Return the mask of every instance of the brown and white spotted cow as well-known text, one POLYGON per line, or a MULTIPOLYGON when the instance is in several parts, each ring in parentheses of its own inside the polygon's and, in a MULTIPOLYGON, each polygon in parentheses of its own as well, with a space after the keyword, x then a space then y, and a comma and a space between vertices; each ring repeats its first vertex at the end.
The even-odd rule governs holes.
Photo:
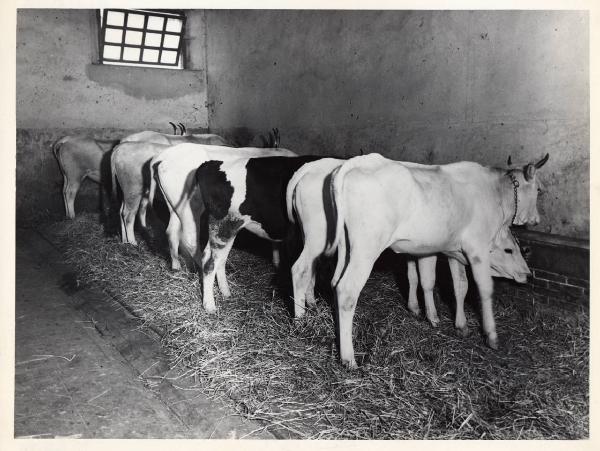
POLYGON ((74 206, 76 196, 83 181, 87 178, 101 185, 101 190, 108 187, 108 174, 102 174, 103 160, 107 157, 107 153, 120 141, 116 140, 99 140, 84 136, 65 136, 54 143, 51 148, 57 160, 63 177, 63 199, 67 218, 72 219, 76 216, 74 206))
MULTIPOLYGON (((203 305, 205 310, 212 313, 216 311, 213 291, 215 275, 225 278, 225 263, 237 233, 243 228, 262 238, 281 243, 287 234, 289 225, 285 204, 285 194, 288 183, 295 171, 304 164, 319 158, 314 156, 301 156, 296 158, 278 157, 249 158, 226 161, 210 161, 202 164, 196 171, 196 180, 203 199, 208 218, 208 240, 202 255, 203 293, 203 305)), ((224 291, 219 279, 222 294, 229 295, 229 290, 224 291)))
POLYGON ((470 264, 480 294, 483 326, 489 346, 496 350, 498 343, 492 307, 493 284, 490 269, 490 251, 492 242, 502 228, 514 224, 536 224, 540 221, 536 205, 538 190, 536 172, 548 160, 548 154, 537 163, 510 170, 484 167, 476 163, 468 162, 430 166, 404 163, 386 159, 377 153, 350 159, 332 172, 331 191, 335 207, 336 226, 333 244, 338 249, 338 260, 332 283, 335 288, 338 308, 340 337, 340 355, 342 362, 356 368, 352 338, 352 321, 358 297, 378 256, 386 248, 420 257, 428 257, 440 252, 463 265, 470 264))
MULTIPOLYGON (((335 222, 334 210, 329 193, 329 181, 333 170, 342 165, 345 160, 327 158, 305 164, 295 173, 287 187, 286 200, 289 221, 299 223, 304 239, 304 245, 301 254, 292 267, 292 275, 296 317, 303 316, 305 309, 305 303, 314 304, 315 300, 314 296, 315 272, 317 260, 321 255, 331 256, 337 249, 327 245, 327 237, 332 238, 332 226, 335 222)), ((495 277, 505 277, 521 283, 525 282, 530 272, 517 244, 508 227, 503 227, 493 241, 490 253, 491 275, 495 277)), ((426 314, 432 325, 436 326, 439 321, 433 300, 433 289, 435 282, 435 255, 431 261, 429 258, 419 259, 421 283, 426 303, 426 314), (426 260, 425 264, 420 262, 426 260)), ((467 331, 463 307, 468 283, 462 266, 454 265, 451 261, 452 275, 455 284, 456 304, 456 326, 461 335, 465 335, 467 331)), ((415 260, 408 260, 409 299, 408 306, 414 314, 420 314, 417 299, 417 288, 419 281, 415 260)))
MULTIPOLYGON (((196 185, 194 178, 196 169, 206 161, 214 160, 227 161, 239 158, 279 156, 286 157, 295 157, 295 153, 287 149, 279 148, 260 148, 248 147, 231 149, 222 147, 182 144, 170 148, 153 158, 150 165, 152 171, 150 193, 150 200, 154 199, 154 194, 157 182, 169 209, 170 215, 167 231, 171 258, 171 268, 178 271, 181 267, 178 256, 178 252, 180 245, 201 265, 200 257, 196 255, 198 246, 198 219, 202 212, 201 192, 195 193, 198 201, 197 211, 193 211, 190 204, 191 194, 196 185)), ((274 247, 274 262, 277 266, 279 258, 277 249, 274 247)), ((222 277, 219 277, 219 285, 222 290, 226 289, 221 284, 222 277)))

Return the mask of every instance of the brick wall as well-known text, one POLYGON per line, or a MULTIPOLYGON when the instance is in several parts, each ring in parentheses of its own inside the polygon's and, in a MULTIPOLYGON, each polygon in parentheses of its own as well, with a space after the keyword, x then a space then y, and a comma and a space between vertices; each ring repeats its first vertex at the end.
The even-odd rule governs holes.
POLYGON ((518 237, 522 252, 527 261, 532 273, 527 283, 521 284, 504 279, 496 279, 495 288, 496 292, 499 296, 506 295, 531 305, 553 305, 573 310, 589 308, 589 241, 563 237, 535 232, 520 230, 515 230, 514 234, 518 237))

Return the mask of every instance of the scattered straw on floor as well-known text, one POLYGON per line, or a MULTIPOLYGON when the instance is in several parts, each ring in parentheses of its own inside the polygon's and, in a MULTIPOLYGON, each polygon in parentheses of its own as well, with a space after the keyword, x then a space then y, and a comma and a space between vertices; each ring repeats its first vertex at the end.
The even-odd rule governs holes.
POLYGON ((200 306, 198 276, 189 272, 171 273, 163 253, 143 243, 138 247, 123 245, 114 237, 105 237, 96 216, 85 215, 75 220, 58 223, 45 230, 64 252, 68 262, 77 267, 79 280, 107 291, 150 325, 164 330, 163 345, 180 377, 193 377, 198 387, 209 396, 227 401, 241 416, 262 421, 267 430, 283 432, 298 438, 327 439, 415 439, 436 438, 459 439, 575 439, 588 437, 588 401, 589 321, 588 314, 516 310, 514 302, 498 299, 495 308, 502 348, 496 352, 484 346, 476 310, 466 311, 472 333, 468 338, 456 338, 450 311, 445 302, 439 302, 440 326, 434 330, 425 320, 411 316, 390 271, 374 271, 360 298, 355 319, 355 347, 360 370, 348 371, 339 364, 331 306, 323 299, 300 320, 294 322, 273 282, 274 272, 269 260, 234 248, 227 267, 233 296, 225 301, 217 294, 218 315, 207 315, 200 306))

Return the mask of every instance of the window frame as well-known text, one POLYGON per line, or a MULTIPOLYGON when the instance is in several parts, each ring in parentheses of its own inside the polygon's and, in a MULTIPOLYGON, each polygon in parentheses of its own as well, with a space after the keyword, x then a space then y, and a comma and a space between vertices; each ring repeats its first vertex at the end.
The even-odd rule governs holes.
POLYGON ((185 69, 184 47, 186 16, 184 10, 146 9, 106 8, 97 10, 99 52, 98 57, 100 64, 128 67, 144 67, 183 70, 185 69), (123 30, 120 43, 105 42, 106 29, 123 30), (130 30, 142 33, 142 39, 140 44, 125 44, 125 32, 130 30), (107 25, 108 12, 119 12, 124 14, 123 25, 107 25), (128 15, 131 13, 145 16, 143 28, 128 26, 128 15), (113 45, 121 47, 119 58, 104 58, 104 45, 113 45), (125 48, 140 48, 140 56, 139 61, 125 60, 123 56, 125 48), (150 16, 163 17, 163 23, 162 30, 148 30, 148 21, 150 16), (160 46, 145 45, 147 32, 161 34, 160 46), (175 18, 181 20, 181 31, 175 32, 166 30, 168 18, 175 18), (144 49, 158 50, 157 62, 142 61, 144 49), (179 41, 177 49, 163 46, 166 35, 179 36, 179 41), (164 63, 160 62, 163 51, 176 51, 175 63, 164 63))

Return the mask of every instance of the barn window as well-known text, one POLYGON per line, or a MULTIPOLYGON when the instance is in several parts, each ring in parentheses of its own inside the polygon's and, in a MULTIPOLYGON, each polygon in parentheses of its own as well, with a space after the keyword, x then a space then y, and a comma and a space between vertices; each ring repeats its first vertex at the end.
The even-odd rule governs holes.
POLYGON ((185 17, 182 11, 167 10, 102 9, 99 14, 100 24, 100 63, 105 64, 183 69, 183 63, 182 48, 185 23, 185 17))

